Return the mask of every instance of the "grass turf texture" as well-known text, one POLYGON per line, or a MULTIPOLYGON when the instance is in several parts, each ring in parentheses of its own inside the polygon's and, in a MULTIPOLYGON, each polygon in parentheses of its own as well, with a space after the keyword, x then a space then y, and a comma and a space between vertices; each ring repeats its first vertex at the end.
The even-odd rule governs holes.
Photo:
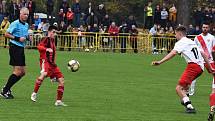
MULTIPOLYGON (((211 88, 211 76, 205 72, 198 80, 197 83, 197 88, 195 96, 191 97, 194 106, 197 110, 197 114, 184 114, 184 107, 180 105, 180 101, 175 92, 175 87, 179 77, 185 67, 184 59, 179 56, 164 64, 158 67, 152 67, 150 64, 152 60, 161 59, 164 55, 125 54, 114 53, 96 53, 70 52, 57 51, 57 63, 65 77, 65 85, 64 102, 70 106, 66 107, 56 107, 54 106, 57 84, 55 83, 51 83, 49 78, 44 81, 39 91, 38 98, 36 103, 30 100, 30 96, 34 87, 35 80, 39 73, 39 63, 38 59, 39 55, 36 50, 26 50, 27 73, 13 88, 15 99, 11 100, 0 99, 0 121, 82 121, 205 121, 209 110, 208 101, 211 88), (68 61, 73 58, 73 59, 77 59, 81 65, 80 71, 73 73, 68 71, 66 66, 68 61)), ((0 86, 2 87, 11 73, 11 68, 8 64, 8 50, 1 48, 0 61, 0 86)))

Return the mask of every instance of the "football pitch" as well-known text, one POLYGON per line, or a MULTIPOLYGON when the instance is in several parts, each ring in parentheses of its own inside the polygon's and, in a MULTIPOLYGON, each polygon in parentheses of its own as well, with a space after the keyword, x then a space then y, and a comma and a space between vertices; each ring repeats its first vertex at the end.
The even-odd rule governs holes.
MULTIPOLYGON (((191 97, 192 103, 197 110, 197 114, 188 114, 184 113, 184 107, 180 105, 180 101, 175 91, 175 87, 181 74, 185 67, 185 61, 179 56, 158 67, 152 67, 150 64, 152 60, 160 59, 165 55, 135 54, 105 53, 94 53, 58 51, 57 54, 57 65, 59 66, 65 77, 65 82, 64 101, 69 107, 55 107, 54 104, 56 95, 57 83, 51 83, 48 78, 44 81, 39 91, 37 102, 33 102, 30 100, 30 96, 33 90, 36 77, 39 75, 39 54, 37 50, 26 50, 26 58, 27 68, 26 66, 27 73, 12 89, 15 99, 7 100, 0 98, 0 121, 206 121, 209 109, 209 96, 211 89, 211 84, 212 76, 206 72, 197 80, 197 89, 195 95, 191 97), (67 62, 71 59, 75 59, 79 61, 81 65, 79 72, 70 72, 67 68, 67 62)), ((0 48, 0 86, 2 87, 11 73, 11 68, 8 64, 8 49, 0 48)))

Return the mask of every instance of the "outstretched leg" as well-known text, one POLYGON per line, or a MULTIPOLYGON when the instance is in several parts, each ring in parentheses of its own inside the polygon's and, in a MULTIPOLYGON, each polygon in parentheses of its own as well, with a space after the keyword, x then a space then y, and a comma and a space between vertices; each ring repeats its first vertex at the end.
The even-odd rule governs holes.
POLYGON ((187 88, 180 86, 182 85, 177 85, 176 87, 176 91, 181 100, 182 105, 184 105, 186 109, 186 113, 196 113, 195 108, 193 107, 189 98, 186 94, 187 90, 187 88))
POLYGON ((42 74, 36 79, 33 93, 31 95, 31 100, 35 102, 36 102, 37 94, 42 83, 47 74, 47 72, 42 72, 44 73, 40 73, 42 74))

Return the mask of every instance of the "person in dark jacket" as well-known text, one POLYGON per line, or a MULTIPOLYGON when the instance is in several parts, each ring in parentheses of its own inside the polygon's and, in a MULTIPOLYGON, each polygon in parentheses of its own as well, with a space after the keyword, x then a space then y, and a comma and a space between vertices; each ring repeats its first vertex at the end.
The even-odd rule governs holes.
POLYGON ((29 14, 28 23, 31 24, 29 25, 34 24, 34 15, 36 7, 36 5, 34 1, 33 0, 29 0, 28 5, 27 3, 27 7, 29 10, 29 14))
POLYGON ((52 23, 53 18, 53 14, 54 6, 54 1, 52 0, 47 0, 46 3, 47 17, 47 18, 52 25, 53 21, 52 23))
POLYGON ((119 35, 121 46, 121 53, 126 53, 126 44, 128 40, 129 30, 129 29, 126 22, 124 22, 119 28, 119 35))

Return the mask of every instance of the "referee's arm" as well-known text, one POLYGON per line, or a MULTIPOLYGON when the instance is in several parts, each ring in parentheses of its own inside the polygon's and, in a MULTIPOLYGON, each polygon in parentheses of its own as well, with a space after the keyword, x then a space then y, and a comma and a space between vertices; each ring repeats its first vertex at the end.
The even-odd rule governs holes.
POLYGON ((16 41, 24 42, 26 39, 25 37, 21 37, 13 36, 11 33, 7 32, 5 33, 5 37, 16 41))

